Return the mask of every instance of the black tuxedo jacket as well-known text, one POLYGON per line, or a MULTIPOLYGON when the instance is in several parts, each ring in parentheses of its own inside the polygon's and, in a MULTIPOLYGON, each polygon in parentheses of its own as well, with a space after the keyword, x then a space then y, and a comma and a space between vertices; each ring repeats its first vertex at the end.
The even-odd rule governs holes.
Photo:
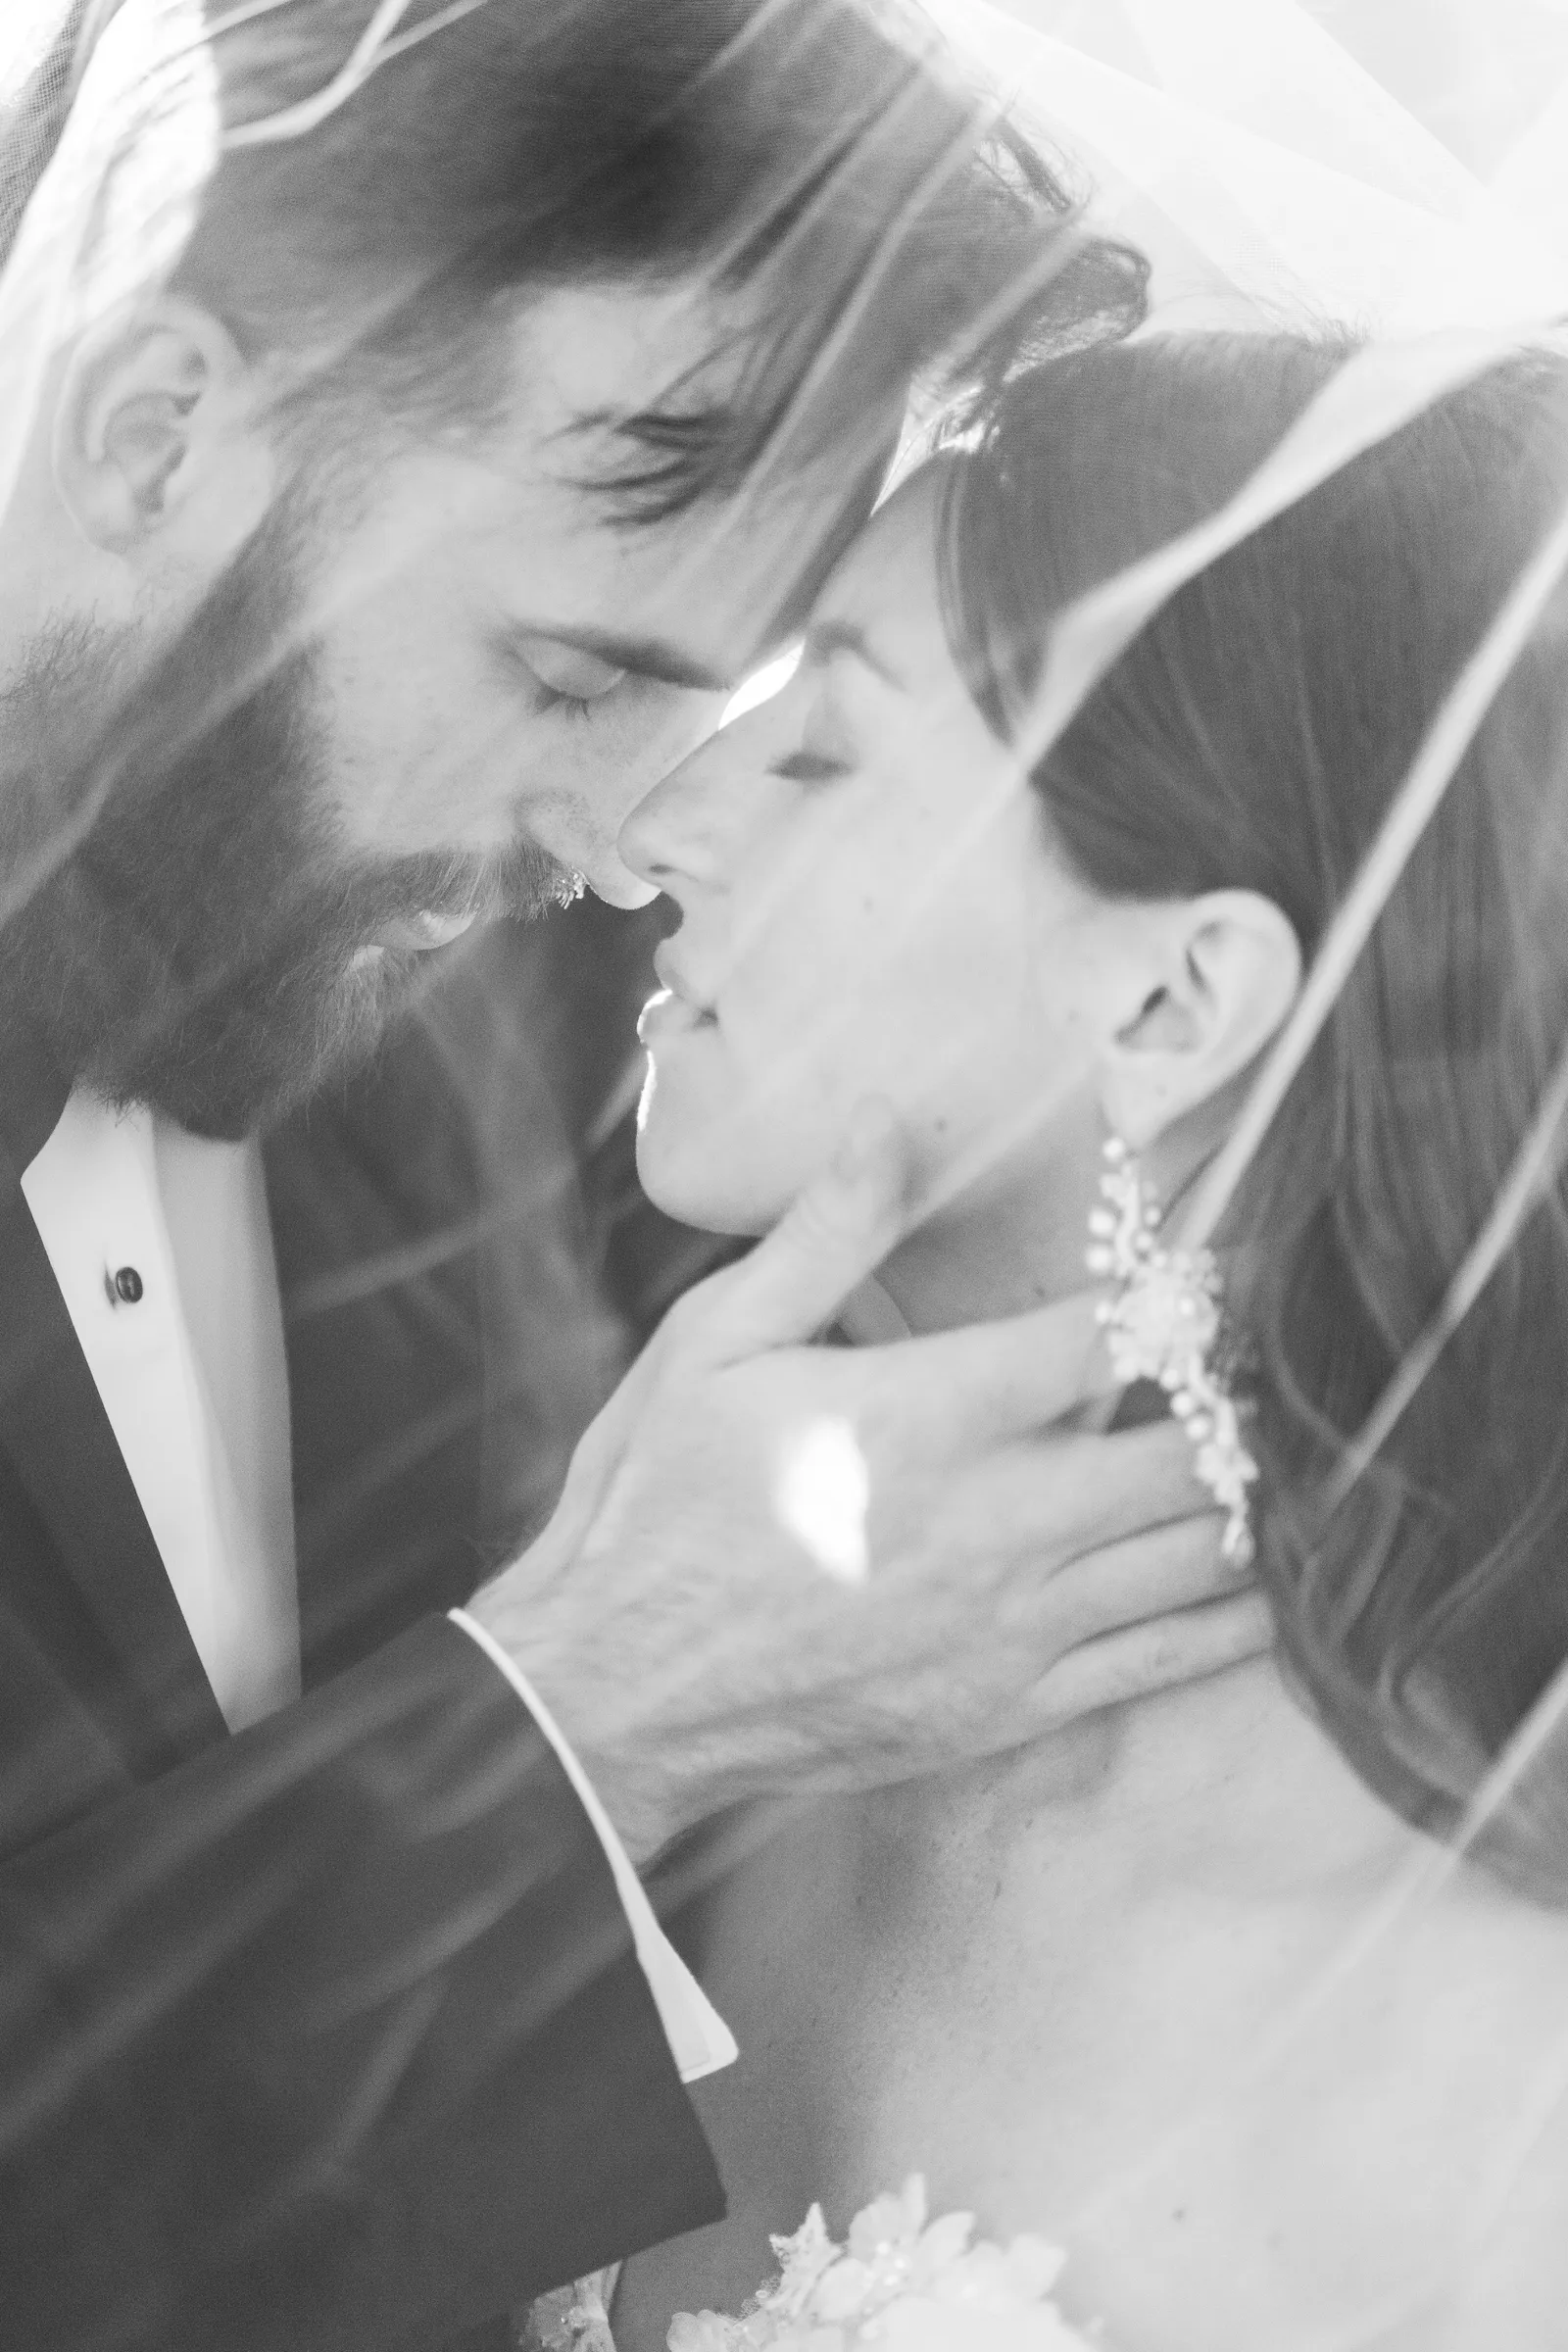
POLYGON ((523 1358, 541 1304, 522 1249, 538 1172, 494 1182, 458 1063, 494 1057, 495 992, 409 1027, 375 1071, 271 1138, 267 1165, 288 1338, 306 1688, 302 1702, 235 1738, 225 1732, 18 1186, 65 1100, 61 1077, 25 1051, 0 1073, 0 2335, 21 2352, 373 2352, 494 2339, 492 2318, 545 2287, 719 2213, 717 2179, 669 2058, 600 1847, 557 1762, 509 1685, 446 1617, 536 1498, 507 1480, 509 1432, 539 1435, 539 1379, 523 1358))

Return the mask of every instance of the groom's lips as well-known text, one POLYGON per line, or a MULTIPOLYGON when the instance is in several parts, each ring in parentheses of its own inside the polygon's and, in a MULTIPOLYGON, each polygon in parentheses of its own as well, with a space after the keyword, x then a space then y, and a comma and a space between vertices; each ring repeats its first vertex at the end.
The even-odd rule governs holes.
POLYGON ((356 967, 370 964, 389 951, 409 955, 424 955, 452 943, 466 933, 478 917, 478 908, 470 908, 460 913, 420 910, 391 918, 382 924, 374 940, 357 949, 350 962, 356 967))
POLYGON ((413 953, 426 953, 450 944, 466 932, 476 919, 478 909, 470 906, 461 911, 446 912, 430 909, 422 910, 395 919, 384 928, 383 936, 386 944, 413 953))

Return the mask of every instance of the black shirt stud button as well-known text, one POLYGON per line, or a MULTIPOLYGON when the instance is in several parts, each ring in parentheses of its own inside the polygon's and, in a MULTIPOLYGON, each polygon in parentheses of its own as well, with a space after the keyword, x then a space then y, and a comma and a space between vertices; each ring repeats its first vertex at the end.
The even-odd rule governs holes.
POLYGON ((144 1296, 144 1284, 138 1270, 132 1265, 122 1265, 113 1275, 113 1287, 118 1299, 129 1304, 137 1303, 144 1296))

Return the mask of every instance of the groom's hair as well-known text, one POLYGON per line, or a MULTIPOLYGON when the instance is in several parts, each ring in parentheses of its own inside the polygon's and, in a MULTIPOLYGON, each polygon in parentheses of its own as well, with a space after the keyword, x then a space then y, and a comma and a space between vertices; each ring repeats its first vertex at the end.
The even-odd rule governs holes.
MULTIPOLYGON (((1562 1070, 1568 1037, 1568 589, 1557 596, 1486 714, 1260 1149, 1232 1212, 1229 1302, 1251 1357, 1259 1569, 1295 1675, 1325 1727, 1374 1789, 1423 1829, 1453 1830, 1534 1707, 1549 1692, 1559 1729, 1475 1847, 1536 1892, 1568 1902, 1568 1188, 1549 1180, 1364 1474, 1338 1499, 1346 1451, 1436 1314, 1562 1070)), ((1195 898, 1214 889, 1253 889, 1286 911, 1309 958, 1350 887, 1455 677, 1568 504, 1568 365, 1546 352, 1522 352, 1442 398, 1208 565, 1160 610, 1031 770, 1054 843, 1091 887, 1118 900, 1195 898)), ((1344 339, 1252 334, 1156 337, 1025 370, 992 402, 948 512, 949 627, 981 708, 1004 740, 1022 740, 1054 617, 1078 594, 1209 514, 1239 488, 1349 356, 1344 339)))
MULTIPOLYGON (((319 434, 341 409, 357 432, 368 414, 422 426, 480 416, 505 393, 498 320, 528 292, 565 284, 696 278, 714 296, 712 369, 620 423, 624 459, 613 485, 628 512, 659 514, 854 436, 870 466, 896 430, 910 378, 945 350, 961 369, 1019 299, 1051 341, 1065 343, 1129 326, 1143 308, 1145 264, 1126 246, 1088 235, 1061 172, 954 77, 925 30, 887 0, 482 0, 418 40, 421 25, 450 14, 434 0, 415 0, 395 29, 402 47, 306 135, 225 149, 206 183, 172 283, 223 318, 247 354, 272 360, 305 428, 319 434)), ((222 0, 205 0, 222 122, 229 134, 302 105, 339 76, 374 14, 372 0, 288 0, 247 19, 222 0)), ((80 0, 0 136, 0 238, 64 115, 80 0)))

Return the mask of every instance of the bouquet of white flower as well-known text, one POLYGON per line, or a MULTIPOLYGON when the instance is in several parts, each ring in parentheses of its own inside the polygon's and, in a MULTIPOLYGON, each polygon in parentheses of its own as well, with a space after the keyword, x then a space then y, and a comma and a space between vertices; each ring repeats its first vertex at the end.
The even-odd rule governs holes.
POLYGON ((924 2180, 916 2175, 899 2194, 880 2197, 857 2215, 844 2246, 830 2238, 820 2207, 814 2205, 796 2235, 772 2239, 780 2275, 735 2318, 709 2312, 676 2315, 667 2335, 668 2352, 1093 2352, 1088 2340, 1065 2323, 1049 2296, 1066 2257, 1040 2237, 1021 2234, 1005 2247, 972 2239, 974 2216, 956 2212, 928 2224, 924 2180))

